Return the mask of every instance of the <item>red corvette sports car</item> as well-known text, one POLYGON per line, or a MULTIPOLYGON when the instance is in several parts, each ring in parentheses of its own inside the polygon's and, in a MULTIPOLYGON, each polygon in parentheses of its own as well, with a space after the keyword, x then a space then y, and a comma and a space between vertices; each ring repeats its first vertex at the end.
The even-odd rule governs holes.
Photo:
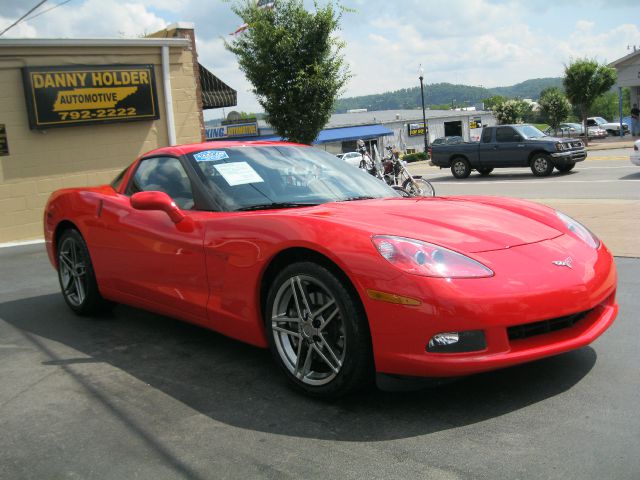
POLYGON ((270 348, 275 360, 293 385, 314 396, 339 396, 363 386, 377 374, 381 377, 454 377, 520 364, 590 344, 612 324, 617 313, 615 265, 611 253, 587 228, 558 211, 522 200, 493 197, 404 198, 381 181, 323 151, 298 144, 217 142, 155 149, 139 158, 109 185, 61 190, 52 194, 45 209, 44 224, 48 254, 58 273, 64 300, 78 314, 90 314, 117 301, 191 322, 254 345, 270 348))

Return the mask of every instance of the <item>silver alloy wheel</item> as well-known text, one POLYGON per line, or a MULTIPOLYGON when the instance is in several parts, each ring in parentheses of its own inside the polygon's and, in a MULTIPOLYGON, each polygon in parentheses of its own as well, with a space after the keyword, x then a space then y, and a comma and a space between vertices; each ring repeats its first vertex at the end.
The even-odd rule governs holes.
POLYGON ((278 353, 283 363, 292 375, 305 384, 315 386, 325 385, 330 382, 339 374, 344 363, 346 352, 346 341, 343 315, 334 297, 326 286, 314 277, 306 275, 296 275, 283 282, 276 294, 271 313, 271 323, 272 333, 278 353))
POLYGON ((466 170, 466 166, 464 162, 462 161, 458 161, 454 163, 454 170, 457 176, 462 176, 465 174, 466 170))
POLYGON ((87 295, 87 273, 86 266, 80 246, 74 238, 68 237, 63 240, 59 249, 58 258, 61 282, 63 293, 69 302, 76 307, 82 305, 87 295))
POLYGON ((534 168, 537 172, 542 173, 546 172, 546 171, 548 167, 548 160, 542 156, 538 156, 534 161, 534 168))

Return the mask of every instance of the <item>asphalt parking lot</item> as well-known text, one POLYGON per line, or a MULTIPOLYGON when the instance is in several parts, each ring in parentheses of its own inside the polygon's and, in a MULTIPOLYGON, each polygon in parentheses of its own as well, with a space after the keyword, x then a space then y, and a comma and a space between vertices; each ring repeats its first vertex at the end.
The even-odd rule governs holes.
POLYGON ((640 475, 640 355, 636 344, 640 334, 640 259, 617 258, 620 281, 618 296, 621 311, 612 328, 590 347, 532 364, 467 378, 448 385, 416 392, 392 393, 369 390, 333 404, 312 400, 291 392, 266 352, 174 320, 122 306, 100 319, 73 316, 64 303, 42 244, 0 249, 0 479, 318 478, 553 479, 637 479, 640 475))

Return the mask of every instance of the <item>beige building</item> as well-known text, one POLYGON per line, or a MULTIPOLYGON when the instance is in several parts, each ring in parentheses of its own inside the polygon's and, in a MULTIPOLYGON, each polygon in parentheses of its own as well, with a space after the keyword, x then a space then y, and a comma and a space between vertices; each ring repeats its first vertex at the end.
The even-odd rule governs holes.
POLYGON ((205 140, 202 109, 235 105, 235 92, 198 64, 192 25, 176 24, 147 38, 133 39, 0 39, 0 244, 41 238, 43 208, 50 193, 59 188, 107 183, 124 167, 141 154, 157 147, 205 140))

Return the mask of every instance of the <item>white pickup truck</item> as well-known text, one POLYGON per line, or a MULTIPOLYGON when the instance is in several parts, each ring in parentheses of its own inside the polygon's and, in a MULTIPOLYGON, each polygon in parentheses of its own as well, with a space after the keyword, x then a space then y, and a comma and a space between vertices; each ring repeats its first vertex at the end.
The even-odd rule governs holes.
POLYGON ((607 131, 609 135, 623 136, 629 133, 629 126, 622 122, 623 128, 622 134, 620 131, 620 123, 609 122, 605 119, 601 117, 588 117, 587 120, 587 127, 595 126, 599 127, 607 131))

